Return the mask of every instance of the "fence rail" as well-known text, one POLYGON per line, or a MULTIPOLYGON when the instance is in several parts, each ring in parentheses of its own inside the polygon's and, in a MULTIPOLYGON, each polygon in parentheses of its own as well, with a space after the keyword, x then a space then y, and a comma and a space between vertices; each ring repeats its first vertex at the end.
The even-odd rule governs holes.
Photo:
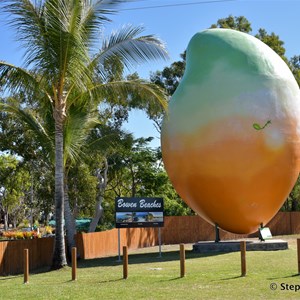
MULTIPOLYGON (((29 249, 30 270, 46 266, 50 266, 52 260, 54 240, 53 238, 41 238, 43 239, 26 240, 4 241, 0 241, 0 275, 6 275, 22 273, 23 267, 23 252, 25 248, 29 249)), ((215 228, 198 216, 183 216, 179 217, 165 217, 165 224, 161 231, 162 244, 170 244, 191 243, 201 241, 214 240, 215 236, 215 228)), ((114 255, 118 255, 118 229, 113 229, 108 231, 92 233, 83 233, 77 234, 76 240, 78 252, 83 259, 90 259, 114 255)), ((158 245, 158 228, 129 228, 127 229, 120 229, 120 242, 121 246, 126 246, 130 249, 134 249, 158 245)), ((279 212, 268 224, 273 235, 300 234, 300 212, 279 212)), ((238 235, 220 230, 220 238, 223 240, 258 236, 257 233, 249 235, 238 235)))

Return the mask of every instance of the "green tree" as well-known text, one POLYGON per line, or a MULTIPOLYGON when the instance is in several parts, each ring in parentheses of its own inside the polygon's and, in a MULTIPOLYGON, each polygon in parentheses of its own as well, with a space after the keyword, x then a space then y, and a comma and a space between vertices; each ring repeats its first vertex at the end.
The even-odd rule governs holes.
POLYGON ((0 206, 3 212, 4 216, 5 231, 8 227, 9 214, 17 213, 18 208, 24 205, 24 198, 26 193, 29 189, 31 184, 30 180, 30 176, 28 171, 21 167, 21 163, 14 157, 10 155, 1 155, 0 158, 0 206))
POLYGON ((300 178, 299 176, 293 188, 288 197, 281 208, 281 211, 299 211, 300 209, 300 178))
POLYGON ((289 64, 292 71, 299 86, 300 86, 300 55, 296 55, 294 56, 289 60, 289 64))
POLYGON ((222 18, 218 20, 216 24, 212 24, 210 28, 224 28, 237 30, 245 33, 249 33, 252 31, 251 24, 244 16, 235 17, 231 15, 230 15, 226 18, 222 18))
POLYGON ((21 87, 25 94, 41 107, 46 107, 48 116, 52 115, 54 123, 55 149, 55 207, 56 225, 55 246, 52 265, 53 269, 60 268, 66 265, 63 222, 64 210, 64 171, 65 167, 64 148, 64 140, 65 136, 64 125, 71 109, 79 107, 88 107, 112 96, 131 88, 164 102, 163 94, 157 90, 149 89, 149 85, 143 85, 140 81, 130 82, 106 82, 104 64, 112 57, 117 57, 126 66, 156 58, 166 58, 166 52, 161 42, 153 36, 139 36, 144 28, 138 27, 126 26, 103 41, 101 49, 91 57, 92 50, 98 40, 99 29, 105 22, 110 21, 107 17, 118 4, 126 1, 53 0, 39 0, 35 1, 21 0, 3 0, 0 8, 12 16, 11 25, 15 28, 18 39, 27 50, 24 58, 25 68, 21 68, 4 62, 0 62, 0 81, 13 91, 18 91, 21 87))
POLYGON ((270 34, 268 34, 266 30, 262 28, 261 27, 258 31, 258 32, 259 33, 254 36, 259 39, 271 48, 287 63, 288 61, 286 57, 285 56, 285 48, 283 47, 284 43, 282 40, 281 41, 278 35, 277 35, 273 32, 270 34))
POLYGON ((151 74, 150 78, 152 82, 160 86, 166 90, 168 95, 173 95, 184 73, 186 62, 186 52, 185 52, 180 55, 181 59, 182 60, 174 62, 169 66, 171 67, 166 67, 161 71, 156 71, 155 73, 151 74))
POLYGON ((105 194, 105 199, 110 201, 108 210, 109 212, 113 211, 115 197, 161 197, 164 199, 166 215, 188 215, 193 214, 192 210, 184 203, 174 189, 163 166, 161 153, 160 149, 151 149, 148 145, 152 138, 142 139, 134 139, 131 141, 132 145, 126 145, 108 158, 108 164, 110 168, 107 187, 105 194))
MULTIPOLYGON (((50 159, 53 155, 53 151, 49 152, 49 139, 45 138, 45 140, 41 139, 41 132, 37 129, 42 129, 37 120, 34 119, 30 108, 30 103, 19 97, 21 95, 14 95, 6 99, 2 99, 1 105, 14 111, 14 113, 9 113, 3 109, 0 113, 0 151, 19 157, 23 164, 30 173, 33 183, 33 192, 34 196, 31 200, 30 206, 36 215, 42 215, 42 219, 46 220, 53 208, 54 182, 53 178, 54 169, 50 159), (20 110, 20 105, 24 105, 25 109, 20 110)), ((37 118, 37 111, 35 115, 37 118)))
MULTIPOLYGON (((89 171, 97 180, 96 185, 93 187, 97 190, 89 189, 96 192, 96 196, 92 202, 94 209, 93 218, 89 228, 89 232, 95 231, 100 219, 106 220, 108 214, 112 216, 112 211, 104 211, 103 202, 105 199, 105 207, 109 205, 110 201, 107 201, 107 195, 106 191, 113 169, 108 163, 111 157, 117 153, 122 152, 125 146, 131 147, 132 135, 123 131, 121 127, 124 117, 123 113, 124 109, 124 105, 117 105, 116 109, 113 104, 105 115, 109 118, 105 123, 101 122, 91 131, 86 143, 86 151, 85 164, 89 166, 89 171)), ((112 220, 109 216, 108 220, 112 220)), ((112 227, 110 223, 108 227, 112 227)), ((105 220, 104 223, 108 223, 105 220)))
MULTIPOLYGON (((179 85, 180 81, 184 74, 186 63, 186 51, 180 55, 181 60, 172 63, 169 67, 165 67, 162 71, 157 71, 151 74, 150 77, 150 81, 164 89, 169 97, 171 97, 179 85)), ((165 113, 161 108, 161 110, 149 115, 150 119, 153 121, 156 128, 159 133, 161 131, 162 121, 165 113)))

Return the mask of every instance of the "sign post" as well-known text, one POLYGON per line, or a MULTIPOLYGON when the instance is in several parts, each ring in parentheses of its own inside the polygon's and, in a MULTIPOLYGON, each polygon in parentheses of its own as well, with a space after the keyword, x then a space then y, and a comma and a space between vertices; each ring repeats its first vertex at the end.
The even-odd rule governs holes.
POLYGON ((161 251, 161 229, 159 226, 158 230, 158 234, 159 248, 159 258, 163 257, 162 256, 161 251))
POLYGON ((128 251, 127 246, 123 246, 123 279, 127 279, 128 277, 128 251))
POLYGON ((180 244, 180 278, 185 277, 185 249, 184 244, 180 244))
POLYGON ((246 241, 241 241, 240 243, 241 259, 241 275, 242 277, 246 276, 246 241))
POLYGON ((118 260, 116 261, 120 262, 121 260, 121 255, 120 246, 121 248, 120 243, 120 228, 118 228, 118 260))
POLYGON ((24 284, 28 284, 29 282, 29 249, 24 249, 24 284))
POLYGON ((72 281, 77 280, 77 249, 76 247, 72 247, 72 281))

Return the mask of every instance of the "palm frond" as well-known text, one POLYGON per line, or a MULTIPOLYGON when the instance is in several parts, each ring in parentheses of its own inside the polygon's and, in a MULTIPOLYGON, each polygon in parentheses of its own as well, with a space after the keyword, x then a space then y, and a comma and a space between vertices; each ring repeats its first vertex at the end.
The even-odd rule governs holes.
POLYGON ((120 4, 128 2, 133 2, 137 0, 103 0, 97 1, 83 0, 81 4, 82 6, 80 21, 79 25, 81 32, 85 34, 86 38, 86 44, 90 47, 99 42, 99 31, 103 29, 104 24, 111 21, 109 15, 117 14, 117 9, 120 4))
POLYGON ((153 35, 139 36, 144 30, 143 26, 138 26, 126 25, 128 26, 123 26, 120 30, 113 32, 108 38, 104 39, 101 50, 94 58, 91 65, 91 68, 95 68, 97 65, 103 66, 105 63, 105 61, 114 56, 117 56, 128 69, 138 64, 147 62, 151 60, 162 59, 167 59, 168 55, 164 43, 159 39, 153 35))
POLYGON ((98 32, 101 27, 107 22, 112 21, 106 16, 108 15, 115 14, 117 11, 114 9, 119 5, 124 2, 132 2, 130 1, 118 0, 104 1, 102 0, 98 1, 82 0, 81 2, 82 8, 81 13, 80 24, 81 28, 84 28, 87 34, 89 32, 93 34, 98 32))
POLYGON ((91 129, 92 129, 99 123, 96 110, 90 110, 85 108, 81 106, 72 106, 69 110, 64 127, 64 142, 65 162, 68 160, 72 162, 77 160, 84 155, 83 151, 85 144, 85 142, 91 129))
POLYGON ((26 70, 8 63, 1 61, 0 62, 0 81, 2 88, 11 90, 12 92, 16 92, 21 89, 27 92, 37 91, 39 88, 39 83, 33 73, 30 73, 26 70))
MULTIPOLYGON (((89 62, 89 50, 86 44, 85 37, 78 25, 80 21, 81 12, 82 8, 81 1, 49 0, 45 2, 45 21, 47 34, 45 39, 51 46, 54 56, 51 61, 56 65, 54 81, 57 80, 57 88, 62 89, 58 92, 62 93, 65 85, 75 85, 84 89, 86 83, 91 81, 91 76, 87 71, 86 66, 89 62)), ((47 59, 44 61, 49 62, 49 57, 45 56, 47 59)), ((49 66, 48 66, 45 70, 49 69, 49 66)))
POLYGON ((86 144, 85 148, 87 148, 89 153, 97 152, 97 153, 101 152, 103 156, 108 156, 114 153, 119 152, 126 144, 129 149, 133 146, 134 140, 133 134, 119 128, 114 128, 101 124, 92 131, 86 144))
POLYGON ((22 45, 22 47, 29 50, 25 52, 24 59, 25 68, 26 67, 30 66, 34 68, 38 67, 40 70, 44 69, 48 69, 48 72, 54 75, 56 66, 53 60, 45 59, 46 58, 55 58, 55 54, 47 39, 47 23, 45 19, 45 9, 43 0, 37 0, 33 2, 29 0, 22 0, 18 1, 4 0, 2 4, 3 8, 3 11, 13 16, 11 20, 8 24, 15 30, 17 39, 22 45))
POLYGON ((0 103, 0 109, 5 112, 12 114, 16 117, 22 122, 26 124, 27 128, 33 132, 42 147, 49 153, 51 158, 53 159, 54 157, 54 140, 45 129, 42 124, 38 121, 38 119, 34 117, 30 110, 27 110, 23 109, 16 105, 4 103, 0 103))
POLYGON ((163 108, 161 109, 167 110, 167 96, 164 90, 157 85, 144 80, 136 79, 138 80, 131 80, 108 82, 109 83, 95 85, 89 92, 94 94, 93 98, 111 103, 117 103, 125 105, 130 103, 134 97, 138 95, 139 99, 143 99, 144 102, 155 103, 159 104, 163 108))

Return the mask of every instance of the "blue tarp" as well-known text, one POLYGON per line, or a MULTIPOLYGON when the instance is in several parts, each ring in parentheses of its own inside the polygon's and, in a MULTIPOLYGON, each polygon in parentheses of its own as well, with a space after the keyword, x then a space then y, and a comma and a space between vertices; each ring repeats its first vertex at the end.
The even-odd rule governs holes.
MULTIPOLYGON (((92 218, 79 218, 81 219, 76 219, 75 221, 76 225, 76 229, 79 230, 85 230, 85 229, 87 230, 92 220, 92 218)), ((50 222, 49 220, 49 225, 53 227, 55 227, 55 220, 51 220, 50 222)))

